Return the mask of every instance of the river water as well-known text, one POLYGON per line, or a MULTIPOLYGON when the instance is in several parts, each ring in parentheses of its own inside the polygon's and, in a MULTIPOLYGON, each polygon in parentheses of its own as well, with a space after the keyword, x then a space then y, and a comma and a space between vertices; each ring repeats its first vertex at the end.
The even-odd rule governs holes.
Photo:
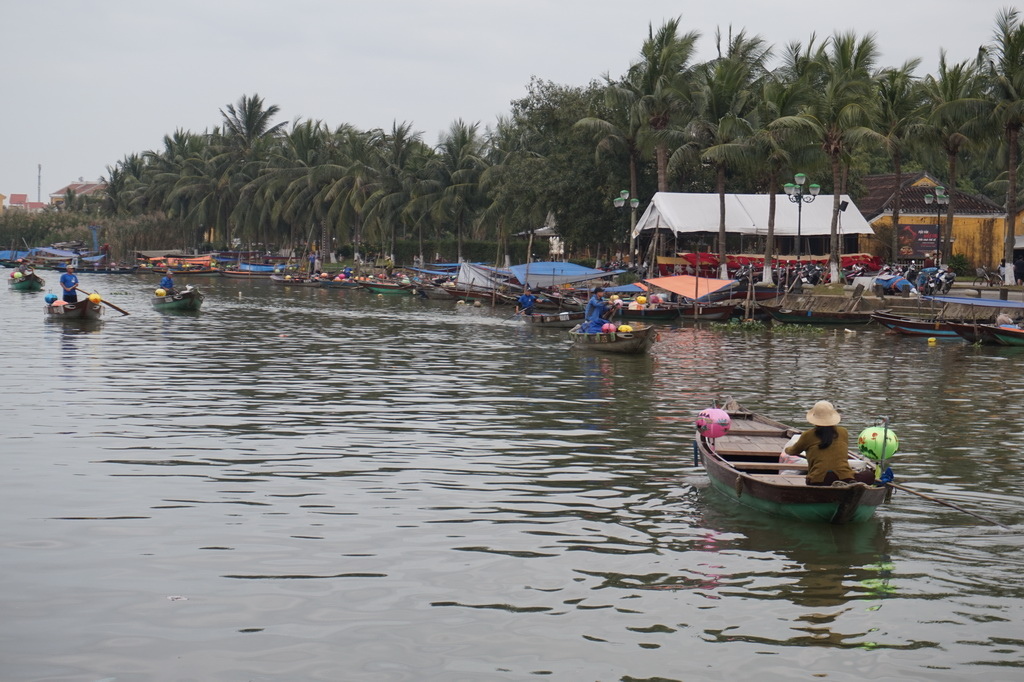
POLYGON ((511 310, 223 279, 195 279, 208 296, 201 314, 159 314, 148 306, 154 277, 81 275, 83 286, 130 312, 88 327, 44 320, 42 295, 0 291, 5 375, 2 520, 0 527, 0 680, 361 680, 387 682, 431 680, 987 680, 1024 680, 1024 564, 1019 473, 1024 455, 1024 350, 894 337, 877 328, 794 335, 666 325, 649 357, 604 356, 571 350, 560 331, 528 329, 506 318, 511 310), (900 482, 1011 526, 1007 529, 902 492, 870 522, 847 528, 796 524, 732 509, 692 464, 692 419, 724 395, 796 426, 816 399, 834 400, 853 434, 885 414, 902 442, 893 466, 900 482))

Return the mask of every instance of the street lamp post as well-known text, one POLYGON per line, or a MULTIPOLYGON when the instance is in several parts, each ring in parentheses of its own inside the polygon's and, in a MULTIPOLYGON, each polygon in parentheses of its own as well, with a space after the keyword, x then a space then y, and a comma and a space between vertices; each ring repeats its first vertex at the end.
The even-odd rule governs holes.
POLYGON ((804 185, 807 179, 806 175, 802 173, 797 173, 794 177, 795 182, 785 184, 784 189, 790 201, 797 204, 798 210, 798 221, 797 244, 796 252, 798 265, 799 264, 801 255, 802 219, 802 204, 813 202, 820 192, 820 185, 816 184, 809 185, 807 193, 804 192, 804 185))
POLYGON ((628 202, 630 209, 630 218, 628 239, 629 249, 628 263, 631 268, 634 264, 634 234, 636 223, 636 211, 639 205, 639 199, 635 198, 630 199, 630 194, 628 190, 622 190, 617 197, 613 198, 613 205, 620 210, 624 209, 628 202))
POLYGON ((942 233, 941 220, 943 208, 949 204, 950 199, 949 195, 945 193, 945 188, 938 185, 935 189, 935 196, 929 193, 924 196, 925 203, 928 205, 935 203, 937 212, 935 260, 935 265, 939 266, 941 259, 941 237, 942 233))

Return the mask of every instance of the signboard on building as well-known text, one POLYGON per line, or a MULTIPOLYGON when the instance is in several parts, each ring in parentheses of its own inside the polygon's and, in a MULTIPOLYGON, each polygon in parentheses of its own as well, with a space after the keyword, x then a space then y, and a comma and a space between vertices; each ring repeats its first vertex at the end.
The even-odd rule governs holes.
POLYGON ((898 243, 899 247, 899 258, 903 259, 912 258, 922 258, 936 251, 937 225, 902 224, 899 229, 898 243))

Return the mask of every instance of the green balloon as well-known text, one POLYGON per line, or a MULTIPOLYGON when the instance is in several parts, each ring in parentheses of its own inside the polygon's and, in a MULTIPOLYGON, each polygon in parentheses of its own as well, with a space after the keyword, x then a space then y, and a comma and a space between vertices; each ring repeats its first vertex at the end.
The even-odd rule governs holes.
POLYGON ((895 432, 882 425, 865 428, 858 436, 858 450, 870 460, 879 461, 892 457, 898 449, 899 443, 895 432))

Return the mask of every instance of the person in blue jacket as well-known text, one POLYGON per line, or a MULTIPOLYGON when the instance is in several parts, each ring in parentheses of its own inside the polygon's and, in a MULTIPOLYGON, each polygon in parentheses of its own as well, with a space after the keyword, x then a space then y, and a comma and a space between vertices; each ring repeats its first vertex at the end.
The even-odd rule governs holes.
POLYGON ((175 286, 171 270, 168 267, 168 269, 160 281, 159 288, 165 289, 168 295, 175 293, 175 286))
POLYGON ((78 299, 77 292, 79 281, 77 277, 74 273, 74 266, 69 262, 66 267, 66 272, 60 276, 60 283, 63 293, 62 299, 68 303, 77 303, 78 299))
POLYGON ((610 307, 608 303, 603 299, 604 289, 600 287, 596 287, 593 291, 592 295, 587 304, 585 311, 585 322, 581 331, 588 333, 593 333, 600 332, 602 327, 607 321, 604 316, 608 311, 610 307))
POLYGON ((537 296, 533 294, 531 289, 528 286, 517 300, 517 312, 526 315, 532 314, 538 298, 537 296))

